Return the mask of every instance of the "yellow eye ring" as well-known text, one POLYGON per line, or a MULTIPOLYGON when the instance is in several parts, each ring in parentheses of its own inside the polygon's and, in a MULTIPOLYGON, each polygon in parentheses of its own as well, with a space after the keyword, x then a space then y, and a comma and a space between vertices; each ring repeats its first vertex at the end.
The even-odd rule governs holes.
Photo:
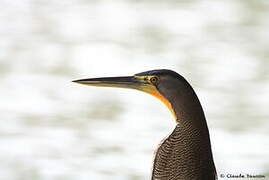
POLYGON ((150 82, 155 85, 158 84, 159 80, 158 77, 154 76, 155 77, 150 78, 150 82))

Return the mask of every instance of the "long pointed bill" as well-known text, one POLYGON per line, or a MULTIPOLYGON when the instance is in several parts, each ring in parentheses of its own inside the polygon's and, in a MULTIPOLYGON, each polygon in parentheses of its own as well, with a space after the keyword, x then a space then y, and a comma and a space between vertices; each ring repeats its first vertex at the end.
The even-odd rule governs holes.
POLYGON ((176 119, 175 113, 170 103, 165 97, 161 95, 154 85, 153 85, 147 81, 148 77, 145 81, 145 76, 122 76, 120 77, 110 77, 98 78, 82 79, 71 81, 73 82, 85 85, 94 86, 109 87, 126 88, 139 90, 150 94, 158 98, 159 99, 167 106, 174 116, 176 119))
POLYGON ((123 76, 121 77, 111 77, 97 78, 83 79, 72 81, 73 82, 85 85, 94 86, 110 87, 127 88, 141 90, 141 89, 144 85, 144 82, 139 79, 137 79, 133 76, 123 76))

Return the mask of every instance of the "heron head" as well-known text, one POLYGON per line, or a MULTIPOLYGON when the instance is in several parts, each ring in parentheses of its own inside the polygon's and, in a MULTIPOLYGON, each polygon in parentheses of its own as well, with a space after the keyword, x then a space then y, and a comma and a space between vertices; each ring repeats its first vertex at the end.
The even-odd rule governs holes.
POLYGON ((161 100, 169 109, 176 119, 175 112, 171 104, 171 100, 173 99, 173 95, 176 93, 178 94, 178 88, 175 88, 184 82, 186 82, 184 78, 177 73, 173 71, 164 69, 154 70, 139 73, 132 76, 107 77, 97 78, 93 78, 81 79, 73 81, 73 82, 85 85, 96 86, 106 87, 110 87, 127 88, 139 90, 145 92, 154 96, 161 100))

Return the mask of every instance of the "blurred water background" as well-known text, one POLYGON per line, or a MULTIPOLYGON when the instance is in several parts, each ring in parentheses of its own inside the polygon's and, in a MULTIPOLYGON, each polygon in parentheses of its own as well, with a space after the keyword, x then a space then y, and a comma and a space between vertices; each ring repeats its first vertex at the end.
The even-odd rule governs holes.
POLYGON ((153 152, 159 141, 169 133, 175 126, 173 119, 166 107, 157 100, 146 94, 131 90, 89 87, 73 84, 71 80, 82 78, 125 75, 130 75, 147 70, 162 68, 173 69, 187 78, 194 87, 203 105, 210 130, 213 152, 218 173, 241 173, 264 174, 269 179, 269 6, 268 0, 204 0, 156 0, 152 1, 140 0, 66 0, 62 1, 44 0, 0 0, 0 95, 0 180, 143 180, 150 179, 153 152))

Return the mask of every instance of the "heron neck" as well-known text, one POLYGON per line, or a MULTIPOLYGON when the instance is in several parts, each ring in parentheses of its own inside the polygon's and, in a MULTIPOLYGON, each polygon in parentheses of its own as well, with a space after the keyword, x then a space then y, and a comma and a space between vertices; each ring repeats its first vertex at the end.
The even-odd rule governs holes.
POLYGON ((185 88, 181 88, 181 90, 179 91, 173 91, 176 95, 172 97, 178 97, 176 98, 170 98, 169 100, 172 107, 174 111, 176 116, 176 120, 177 124, 181 125, 185 125, 187 124, 191 126, 192 128, 202 130, 206 130, 208 131, 205 115, 203 109, 199 100, 196 94, 190 85, 185 88))
MULTIPOLYGON (((213 159, 210 140, 209 133, 203 109, 197 96, 191 86, 189 86, 179 92, 175 99, 170 99, 170 103, 174 110, 177 118, 176 120, 177 124, 176 129, 178 129, 180 135, 184 141, 190 143, 186 143, 184 148, 188 149, 188 153, 193 157, 200 157, 195 159, 200 166, 206 169, 202 171, 212 171, 213 174, 215 174, 215 167, 213 159), (197 152, 197 146, 199 150, 197 152)), ((188 161, 188 159, 185 160, 188 161)))

